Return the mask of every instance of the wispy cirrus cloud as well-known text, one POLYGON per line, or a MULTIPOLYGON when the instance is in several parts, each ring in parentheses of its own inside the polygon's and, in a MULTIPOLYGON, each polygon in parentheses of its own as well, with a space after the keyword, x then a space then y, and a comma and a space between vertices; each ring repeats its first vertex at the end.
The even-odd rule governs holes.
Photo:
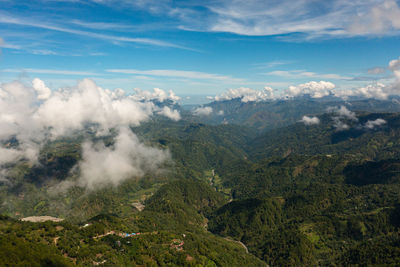
POLYGON ((367 73, 368 71, 368 75, 369 74, 373 75, 382 74, 386 72, 386 69, 382 67, 376 67, 368 69, 367 73))
POLYGON ((195 79, 217 80, 220 81, 232 81, 241 82, 245 80, 238 78, 234 78, 230 76, 201 72, 194 71, 176 70, 161 69, 159 70, 146 70, 124 69, 108 69, 107 72, 115 73, 128 74, 142 75, 149 76, 172 77, 195 79))
POLYGON ((0 38, 0 48, 14 49, 19 50, 23 48, 19 45, 12 44, 8 43, 5 42, 3 38, 0 38))
POLYGON ((330 79, 347 80, 351 80, 352 78, 353 77, 344 76, 337 74, 324 74, 318 73, 302 70, 288 70, 290 71, 282 70, 275 70, 277 71, 273 71, 265 73, 265 75, 277 76, 287 78, 297 79, 308 78, 315 78, 330 79))
POLYGON ((361 35, 387 35, 399 34, 400 24, 400 10, 398 4, 395 0, 358 0, 350 1, 344 0, 322 1, 304 0, 292 1, 288 0, 278 1, 269 0, 271 1, 256 0, 252 1, 227 0, 209 3, 208 7, 216 16, 209 24, 209 30, 220 32, 229 32, 242 35, 254 35, 258 36, 290 34, 293 33, 304 33, 306 38, 317 38, 322 36, 341 37, 349 37, 361 35))
POLYGON ((98 30, 117 30, 119 31, 133 28, 133 26, 131 25, 119 23, 103 22, 92 22, 84 21, 76 19, 73 19, 71 22, 72 24, 80 26, 86 28, 98 30))
POLYGON ((3 13, 4 14, 0 14, 0 23, 4 24, 8 24, 31 27, 54 31, 72 34, 81 36, 85 37, 99 39, 114 42, 135 43, 139 44, 174 48, 189 50, 194 50, 187 47, 164 41, 156 39, 146 38, 141 38, 111 35, 80 30, 75 29, 48 23, 41 22, 33 20, 28 20, 24 18, 13 17, 3 13))
POLYGON ((284 60, 277 60, 273 61, 266 62, 260 63, 256 63, 252 65, 256 66, 254 67, 258 69, 272 68, 285 65, 292 64, 293 62, 294 61, 284 60))
POLYGON ((62 70, 46 69, 44 69, 43 69, 23 68, 25 69, 5 69, 1 70, 1 72, 12 73, 19 73, 23 72, 35 74, 45 74, 64 75, 69 75, 88 76, 94 76, 98 75, 98 74, 94 72, 82 71, 62 70))
POLYGON ((155 31, 159 31, 174 27, 174 25, 170 23, 166 22, 162 23, 157 23, 155 22, 143 24, 133 24, 118 22, 92 21, 87 21, 76 19, 74 19, 69 22, 73 25, 88 29, 97 30, 102 30, 122 32, 128 33, 129 32, 138 32, 155 31))
POLYGON ((196 1, 187 1, 180 3, 165 0, 159 1, 117 1, 121 4, 116 5, 117 0, 91 0, 99 4, 107 5, 113 8, 124 7, 144 10, 152 14, 174 18, 180 23, 178 28, 182 30, 220 32, 226 32, 249 36, 260 36, 281 35, 297 33, 302 33, 302 39, 312 39, 322 37, 344 37, 378 35, 398 35, 400 27, 400 9, 397 0, 335 0, 329 1, 299 0, 295 1, 289 0, 254 0, 250 1, 232 0, 223 0, 217 1, 205 0, 200 3, 196 1))

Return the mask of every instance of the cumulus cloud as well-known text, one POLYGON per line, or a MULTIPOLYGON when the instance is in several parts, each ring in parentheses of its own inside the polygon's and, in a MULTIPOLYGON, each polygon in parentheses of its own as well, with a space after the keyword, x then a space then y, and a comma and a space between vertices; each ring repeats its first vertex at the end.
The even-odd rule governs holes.
POLYGON ((399 59, 391 60, 389 63, 389 69, 393 71, 399 70, 400 68, 400 57, 399 59))
POLYGON ((316 125, 320 123, 320 121, 318 117, 313 117, 303 116, 303 118, 299 121, 302 122, 306 125, 316 125))
POLYGON ((372 129, 379 126, 383 125, 387 123, 384 119, 379 118, 377 119, 372 121, 370 120, 367 121, 364 126, 366 127, 364 128, 372 129))
POLYGON ((374 98, 378 99, 385 100, 389 97, 389 87, 381 83, 374 83, 376 84, 372 84, 352 90, 344 90, 336 91, 335 94, 337 96, 346 99, 350 96, 356 96, 368 98, 374 98))
POLYGON ((155 88, 154 87, 153 92, 140 90, 142 89, 134 88, 136 94, 132 95, 131 98, 142 101, 156 101, 163 102, 167 100, 169 100, 175 102, 179 101, 181 99, 180 97, 175 95, 175 94, 171 89, 168 93, 163 90, 159 88, 155 88))
POLYGON ((322 81, 319 82, 313 81, 307 83, 301 84, 297 86, 290 86, 286 91, 287 96, 292 97, 294 97, 304 95, 310 95, 310 97, 315 98, 321 98, 328 95, 332 94, 332 90, 335 88, 335 84, 334 84, 330 82, 322 81))
POLYGON ((36 78, 32 81, 32 85, 35 90, 37 93, 37 98, 40 100, 48 99, 49 98, 51 94, 51 90, 47 87, 43 81, 37 78, 36 78))
POLYGON ((213 111, 212 107, 208 107, 208 106, 206 107, 199 107, 195 109, 192 111, 193 115, 198 116, 206 116, 210 115, 213 111))
POLYGON ((56 137, 72 133, 77 130, 81 130, 89 123, 95 123, 99 128, 99 130, 104 130, 123 125, 137 125, 142 121, 147 120, 152 114, 154 108, 154 104, 150 102, 139 102, 127 97, 121 97, 117 98, 108 91, 99 87, 91 80, 85 79, 78 83, 77 87, 66 90, 60 90, 53 93, 51 97, 41 104, 33 115, 33 119, 41 125, 49 129, 51 134, 56 137))
POLYGON ((161 110, 157 112, 160 115, 162 115, 171 119, 172 120, 177 121, 181 119, 181 118, 180 114, 178 110, 174 110, 169 107, 165 106, 161 109, 161 110))
MULTIPOLYGON (((86 79, 81 81, 73 87, 51 91, 40 79, 33 79, 31 87, 18 82, 0 84, 0 169, 5 164, 24 159, 36 165, 39 151, 45 142, 64 136, 71 136, 89 126, 95 131, 97 136, 110 135, 111 129, 115 129, 119 134, 113 148, 106 148, 102 149, 100 145, 85 144, 83 148, 85 163, 80 164, 84 169, 91 164, 91 159, 105 157, 106 154, 111 154, 116 157, 121 153, 130 159, 134 158, 131 169, 136 171, 132 175, 140 175, 146 169, 152 170, 158 160, 166 157, 164 151, 145 146, 139 143, 134 135, 127 133, 127 128, 132 125, 137 125, 146 120, 156 112, 176 120, 180 117, 178 112, 167 107, 160 109, 152 101, 138 100, 125 94, 122 89, 111 91, 97 86, 93 81, 86 79), (135 150, 131 152, 122 151, 121 143, 135 150), (150 156, 154 156, 154 164, 149 161, 150 156), (133 163, 141 163, 134 166, 133 163), (148 162, 151 165, 145 166, 148 162)), ((111 174, 107 172, 108 178, 100 179, 101 184, 105 181, 115 184, 111 174)), ((92 180, 86 184, 92 186, 96 180, 92 180)), ((86 175, 88 171, 82 170, 82 175, 86 175)), ((174 97, 173 93, 167 97, 174 97)), ((3 167, 1 173, 5 172, 3 167)), ((112 162, 108 161, 112 167, 112 162)), ((108 170, 112 172, 117 170, 108 170)))
MULTIPOLYGON (((391 83, 385 85, 385 84, 377 82, 377 83, 367 85, 363 87, 358 88, 351 90, 339 90, 334 92, 336 96, 341 97, 345 99, 351 96, 356 96, 368 98, 373 98, 385 100, 389 98, 390 95, 399 95, 400 85, 400 58, 396 59, 390 61, 387 69, 391 71, 393 75, 394 79, 391 83)), ((382 71, 381 68, 376 68, 371 70, 374 72, 378 72, 382 71)))
POLYGON ((82 144, 82 160, 79 164, 80 174, 78 184, 89 189, 106 186, 110 184, 117 185, 127 179, 134 177, 141 177, 148 172, 155 172, 160 169, 161 165, 170 158, 168 151, 164 151, 146 146, 140 142, 136 136, 127 128, 123 126, 115 139, 115 143, 110 147, 106 147, 102 142, 98 143, 89 142, 82 144))
POLYGON ((211 99, 215 101, 220 101, 236 99, 241 99, 242 102, 254 102, 263 101, 274 98, 273 89, 270 87, 264 87, 263 91, 256 90, 249 88, 242 87, 240 88, 234 89, 230 89, 220 95, 213 97, 209 97, 209 99, 211 99))
POLYGON ((33 116, 36 110, 35 103, 37 100, 36 94, 33 88, 29 88, 18 82, 9 83, 0 85, 0 140, 2 144, 7 144, 9 140, 13 138, 17 139, 20 143, 18 148, 8 146, 3 148, 2 154, 8 154, 13 160, 18 153, 18 158, 24 157, 29 159, 33 162, 36 162, 35 157, 38 153, 42 142, 44 138, 44 134, 41 130, 40 127, 34 119, 33 116))

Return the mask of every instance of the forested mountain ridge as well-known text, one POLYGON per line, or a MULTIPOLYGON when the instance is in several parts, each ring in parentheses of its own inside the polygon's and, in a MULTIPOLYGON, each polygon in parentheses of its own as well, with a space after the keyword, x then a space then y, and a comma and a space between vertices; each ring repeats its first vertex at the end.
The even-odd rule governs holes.
MULTIPOLYGON (((264 133, 247 126, 233 125, 213 125, 183 120, 176 122, 156 117, 146 123, 130 129, 146 144, 169 152, 172 159, 164 164, 164 170, 156 174, 148 173, 140 180, 134 177, 114 186, 89 191, 74 185, 63 191, 57 185, 75 181, 79 175, 74 166, 82 157, 81 143, 88 138, 97 139, 89 131, 71 139, 57 139, 45 145, 40 153, 40 165, 32 166, 23 160, 8 166, 7 182, 2 181, 0 189, 1 213, 16 218, 38 215, 49 215, 64 218, 64 222, 31 223, 3 217, 0 223, 1 235, 13 242, 4 244, 4 251, 10 251, 13 257, 1 256, 11 262, 32 261, 62 266, 75 264, 85 266, 99 263, 111 265, 134 263, 138 265, 207 266, 309 266, 394 265, 400 261, 400 221, 399 217, 400 197, 400 115, 396 113, 371 113, 346 111, 339 106, 327 113, 305 115, 318 118, 318 123, 309 124, 305 121, 296 120, 294 124, 264 133), (140 232, 144 235, 126 238, 123 234, 140 232), (44 250, 37 243, 51 245, 49 250, 44 250), (249 255, 241 244, 234 241, 241 241, 248 249, 249 255)), ((114 146, 112 132, 110 136, 98 139, 108 147, 114 146)))
POLYGON ((349 128, 337 130, 338 117, 334 114, 325 114, 318 116, 320 123, 313 125, 307 125, 302 122, 298 122, 287 127, 272 130, 260 135, 249 143, 249 153, 254 159, 275 156, 283 156, 291 153, 298 154, 312 155, 321 154, 333 154, 344 153, 355 154, 359 153, 368 156, 372 159, 397 157, 399 149, 398 139, 400 126, 400 117, 398 113, 357 113, 357 120, 341 119, 349 128), (370 123, 382 120, 382 124, 376 125, 370 123))
POLYGON ((204 107, 211 107, 213 112, 206 116, 190 116, 190 113, 184 117, 192 120, 202 122, 208 124, 219 124, 223 123, 231 124, 244 125, 258 130, 262 132, 265 131, 279 128, 293 124, 300 120, 305 115, 316 115, 325 113, 329 107, 342 106, 346 106, 350 111, 367 112, 375 112, 379 113, 386 112, 400 112, 399 100, 395 98, 386 100, 366 99, 362 100, 352 99, 345 101, 339 98, 332 98, 328 97, 320 99, 316 99, 307 97, 298 97, 291 99, 286 99, 255 102, 243 102, 240 98, 229 100, 211 102, 204 107))

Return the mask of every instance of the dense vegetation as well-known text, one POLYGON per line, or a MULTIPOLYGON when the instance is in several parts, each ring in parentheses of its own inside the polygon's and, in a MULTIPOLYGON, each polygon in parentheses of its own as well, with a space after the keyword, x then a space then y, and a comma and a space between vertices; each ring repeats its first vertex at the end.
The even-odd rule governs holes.
MULTIPOLYGON (((40 153, 40 164, 33 166, 22 160, 7 166, 7 180, 0 180, 0 212, 5 215, 0 218, 0 262, 6 265, 27 264, 42 266, 136 265, 141 266, 317 266, 397 266, 400 260, 400 115, 396 113, 376 113, 356 112, 357 120, 342 119, 350 127, 340 130, 334 128, 337 121, 332 113, 318 115, 321 123, 307 126, 298 121, 301 114, 316 114, 325 112, 326 107, 340 102, 302 101, 246 103, 235 100, 211 104, 214 110, 224 109, 225 117, 196 118, 187 113, 184 120, 173 122, 159 117, 132 129, 142 141, 149 145, 170 150, 173 161, 163 166, 167 171, 137 179, 133 177, 118 186, 89 191, 76 186, 64 191, 59 189, 60 182, 73 181, 78 177, 74 167, 81 157, 80 143, 87 138, 97 138, 89 132, 79 133, 76 138, 55 140, 45 145, 40 153), (65 218, 62 222, 31 223, 17 220, 32 215, 47 215, 65 218), (383 124, 366 127, 367 121, 384 120, 383 124), (243 125, 219 124, 223 118, 243 125), (126 238, 125 233, 140 233, 126 238)), ((353 102, 353 108, 383 111, 397 111, 395 102, 368 101, 353 102)), ((112 135, 101 140, 107 145, 112 145, 112 135)))
POLYGON ((188 116, 188 119, 201 122, 208 124, 219 124, 224 123, 244 125, 262 131, 275 129, 287 126, 296 123, 305 115, 315 115, 325 113, 328 108, 333 106, 346 105, 351 111, 376 112, 400 112, 400 106, 397 99, 381 100, 370 99, 364 100, 343 101, 342 99, 331 96, 319 99, 311 98, 306 96, 292 99, 282 100, 276 100, 257 102, 242 102, 241 99, 234 99, 230 100, 213 102, 206 105, 212 108, 214 112, 209 116, 203 116, 199 117, 193 116, 188 116), (219 115, 218 111, 223 111, 224 115, 219 115))

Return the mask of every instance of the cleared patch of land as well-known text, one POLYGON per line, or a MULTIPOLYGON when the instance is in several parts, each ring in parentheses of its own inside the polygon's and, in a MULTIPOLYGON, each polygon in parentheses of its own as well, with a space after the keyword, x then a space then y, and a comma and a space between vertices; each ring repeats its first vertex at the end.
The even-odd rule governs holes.
POLYGON ((38 222, 43 222, 47 221, 60 222, 64 220, 64 219, 54 217, 50 216, 33 216, 29 217, 26 217, 21 219, 21 221, 38 222))

